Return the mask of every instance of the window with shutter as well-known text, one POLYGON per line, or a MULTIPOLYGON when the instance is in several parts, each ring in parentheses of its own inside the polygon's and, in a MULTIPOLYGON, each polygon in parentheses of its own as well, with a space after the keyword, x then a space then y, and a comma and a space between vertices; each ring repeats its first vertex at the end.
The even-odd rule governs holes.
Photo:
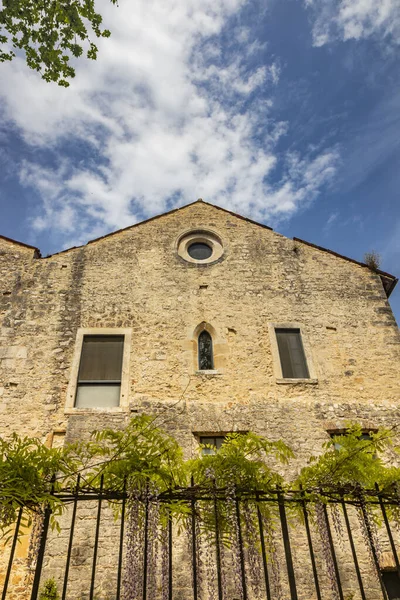
POLYGON ((283 378, 300 379, 306 379, 310 378, 303 346, 299 329, 275 329, 280 359, 283 378))
POLYGON ((76 408, 109 407, 119 406, 120 398, 124 336, 112 335, 86 335, 83 339, 78 376, 75 404, 76 408))

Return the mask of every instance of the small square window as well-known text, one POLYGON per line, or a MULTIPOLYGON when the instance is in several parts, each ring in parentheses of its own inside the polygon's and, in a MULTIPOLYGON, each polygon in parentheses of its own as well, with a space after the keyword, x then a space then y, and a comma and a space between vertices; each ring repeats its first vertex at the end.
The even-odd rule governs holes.
MULTIPOLYGON (((371 430, 367 431, 365 431, 361 433, 361 435, 357 438, 360 440, 370 440, 372 439, 371 434, 371 430)), ((341 435, 346 435, 347 431, 345 430, 339 430, 335 431, 328 431, 329 434, 331 438, 341 435)), ((335 450, 339 451, 342 447, 342 445, 338 442, 336 440, 334 444, 335 450)))
POLYGON ((278 347, 282 373, 283 378, 294 379, 309 379, 310 377, 305 355, 301 337, 300 329, 296 329, 276 328, 275 331, 278 347))
POLYGON ((220 449, 224 441, 226 436, 222 435, 223 436, 200 436, 200 444, 204 444, 209 446, 213 446, 213 448, 202 448, 201 453, 203 455, 212 455, 216 453, 216 451, 220 449))
POLYGON ((381 571, 382 578, 387 592, 388 600, 400 600, 400 580, 399 575, 397 571, 393 569, 385 569, 381 571))
POLYGON ((83 340, 79 368, 75 404, 76 408, 87 408, 118 407, 120 402, 121 380, 124 340, 124 336, 114 335, 84 335, 83 340))

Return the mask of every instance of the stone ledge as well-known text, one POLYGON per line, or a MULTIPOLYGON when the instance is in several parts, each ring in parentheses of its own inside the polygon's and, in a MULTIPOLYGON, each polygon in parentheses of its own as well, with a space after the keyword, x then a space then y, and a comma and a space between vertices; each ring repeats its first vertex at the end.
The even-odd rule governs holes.
POLYGON ((285 385, 294 384, 296 385, 301 384, 314 385, 318 384, 318 379, 314 378, 306 378, 308 379, 302 378, 297 379, 293 378, 294 379, 286 378, 277 378, 276 381, 277 384, 287 384, 285 385))
POLYGON ((64 408, 64 414, 66 415, 95 414, 93 415, 100 414, 117 414, 126 413, 130 412, 128 407, 117 407, 107 407, 85 408, 80 408, 76 407, 72 408, 64 408))
POLYGON ((195 373, 196 376, 221 376, 222 374, 220 371, 216 370, 199 370, 195 371, 195 373))

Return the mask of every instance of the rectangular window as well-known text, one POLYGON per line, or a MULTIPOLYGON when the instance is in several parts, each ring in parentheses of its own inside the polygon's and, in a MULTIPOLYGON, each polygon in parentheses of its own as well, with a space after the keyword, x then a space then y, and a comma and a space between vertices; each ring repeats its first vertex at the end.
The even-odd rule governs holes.
POLYGON ((309 379, 310 377, 299 329, 289 329, 277 328, 275 331, 279 353, 283 378, 298 379, 309 379))
POLYGON ((78 376, 75 406, 79 408, 118 407, 120 402, 121 381, 124 339, 123 335, 85 335, 83 339, 78 376))
POLYGON ((220 449, 225 439, 225 436, 200 436, 200 444, 206 444, 214 448, 202 448, 202 455, 210 455, 215 454, 216 451, 220 449))

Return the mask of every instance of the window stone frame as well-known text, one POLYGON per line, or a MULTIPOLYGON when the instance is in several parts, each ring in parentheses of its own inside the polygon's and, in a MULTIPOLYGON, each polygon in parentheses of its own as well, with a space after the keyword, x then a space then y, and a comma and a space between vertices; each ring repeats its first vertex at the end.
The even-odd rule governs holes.
POLYGON ((68 386, 64 412, 66 414, 97 413, 119 413, 129 411, 129 372, 130 364, 131 332, 131 328, 106 328, 97 327, 93 328, 79 328, 77 332, 68 386), (124 337, 124 342, 121 375, 120 401, 118 406, 112 407, 76 407, 75 404, 78 382, 78 375, 84 336, 95 336, 111 336, 118 335, 124 337))
POLYGON ((219 235, 213 230, 198 228, 200 229, 191 229, 181 234, 176 243, 176 248, 178 256, 186 262, 197 266, 206 265, 210 265, 221 261, 225 254, 225 248, 219 235), (202 260, 198 260, 191 257, 188 252, 188 247, 194 243, 203 243, 211 247, 212 253, 210 257, 202 260))
POLYGON ((220 335, 218 335, 216 329, 209 323, 204 321, 196 325, 194 329, 188 329, 184 346, 185 353, 187 357, 190 373, 198 377, 212 378, 216 376, 223 376, 226 365, 227 355, 229 351, 226 340, 220 335), (198 336, 204 329, 211 335, 213 347, 213 352, 214 370, 199 370, 198 365, 198 336))
POLYGON ((277 384, 309 384, 313 385, 318 384, 318 379, 317 374, 312 356, 311 347, 309 343, 308 338, 304 331, 304 325, 298 322, 284 322, 274 323, 269 322, 268 327, 273 365, 273 369, 275 376, 275 380, 277 384), (276 329, 298 329, 300 333, 302 343, 305 357, 310 377, 308 378, 284 378, 283 376, 279 350, 276 334, 276 329))

